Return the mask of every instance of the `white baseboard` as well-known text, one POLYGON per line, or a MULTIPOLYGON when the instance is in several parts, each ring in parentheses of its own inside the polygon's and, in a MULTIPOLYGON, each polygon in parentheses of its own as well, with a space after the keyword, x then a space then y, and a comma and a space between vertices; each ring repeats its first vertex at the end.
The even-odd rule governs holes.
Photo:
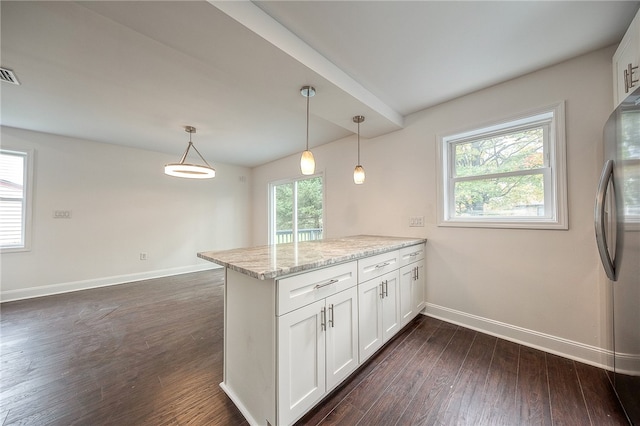
POLYGON ((187 273, 221 268, 221 266, 204 264, 206 265, 195 265, 138 273, 122 275, 70 282, 12 290, 0 290, 0 302, 6 302, 45 296, 76 291, 121 284, 138 281, 187 273))
POLYGON ((474 315, 433 304, 427 303, 423 313, 426 315, 510 341, 584 363, 609 370, 613 367, 613 355, 612 351, 524 328, 474 315))

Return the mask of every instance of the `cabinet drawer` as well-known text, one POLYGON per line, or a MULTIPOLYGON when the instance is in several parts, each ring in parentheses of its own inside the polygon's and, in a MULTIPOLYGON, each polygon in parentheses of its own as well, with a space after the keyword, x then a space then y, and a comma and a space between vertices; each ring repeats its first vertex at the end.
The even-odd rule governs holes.
POLYGON ((289 277, 277 280, 277 315, 281 315, 351 287, 357 284, 357 266, 356 262, 350 262, 289 277))
POLYGON ((372 279, 399 268, 399 250, 393 251, 381 254, 358 260, 358 282, 362 283, 363 282, 372 279))
POLYGON ((400 251, 400 265, 401 267, 425 258, 425 246, 426 245, 422 244, 412 246, 403 248, 400 251))

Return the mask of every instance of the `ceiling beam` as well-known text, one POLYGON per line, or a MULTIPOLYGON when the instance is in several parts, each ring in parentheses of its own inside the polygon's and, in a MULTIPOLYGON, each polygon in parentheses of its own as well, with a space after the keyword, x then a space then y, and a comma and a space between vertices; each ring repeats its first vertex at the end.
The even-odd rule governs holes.
MULTIPOLYGON (((368 110, 374 112, 386 121, 386 125, 380 126, 379 130, 384 129, 383 133, 404 128, 404 117, 372 93, 326 58, 257 6, 250 1, 222 1, 208 0, 211 4, 230 17, 238 22, 322 77, 359 102, 368 110)), ((350 117, 335 123, 352 130, 353 124, 350 117)), ((301 86, 310 82, 300 82, 301 86)))

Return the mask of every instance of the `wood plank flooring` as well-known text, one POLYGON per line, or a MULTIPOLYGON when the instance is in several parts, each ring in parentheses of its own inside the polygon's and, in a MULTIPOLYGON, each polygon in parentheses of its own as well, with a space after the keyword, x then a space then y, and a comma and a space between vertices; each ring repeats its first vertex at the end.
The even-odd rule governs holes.
MULTIPOLYGON (((247 422, 218 386, 222 378, 223 322, 223 272, 215 270, 2 304, 0 308, 0 425, 243 425, 247 422)), ((603 370, 420 315, 355 374, 300 421, 299 425, 621 425, 627 424, 603 370)))

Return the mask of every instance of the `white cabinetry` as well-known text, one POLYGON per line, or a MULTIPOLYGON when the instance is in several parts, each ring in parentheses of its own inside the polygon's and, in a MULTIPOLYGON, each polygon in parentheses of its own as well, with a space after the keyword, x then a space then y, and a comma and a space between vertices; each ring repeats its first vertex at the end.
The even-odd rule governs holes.
POLYGON ((359 359, 361 363, 374 353, 391 337, 400 329, 400 323, 398 289, 398 271, 396 270, 358 285, 359 323, 359 359))
POLYGON ((325 337, 322 328, 323 321, 321 311, 325 310, 325 301, 323 300, 288 313, 279 318, 278 323, 278 416, 280 424, 290 424, 321 398, 325 391, 325 337))
POLYGON ((356 269, 356 261, 282 279, 277 281, 278 293, 278 324, 278 424, 291 424, 314 405, 318 400, 350 374, 358 365, 358 349, 356 269))
POLYGON ((400 299, 398 270, 400 258, 399 250, 363 259, 358 261, 359 344, 359 359, 361 363, 374 353, 400 329, 400 299))
POLYGON ((283 315, 278 320, 278 414, 279 424, 290 424, 301 416, 329 391, 350 374, 358 366, 357 335, 357 289, 353 287, 283 315))
MULTIPOLYGON (((400 314, 403 291, 401 287, 400 268, 420 268, 419 257, 424 257, 424 244, 418 244, 355 260, 273 278, 260 279, 227 266, 225 270, 225 291, 224 380, 220 385, 246 418, 250 424, 280 426, 293 424, 352 373, 365 360, 401 329, 403 321, 400 314)), ((407 291, 414 316, 421 309, 418 300, 423 303, 424 291, 412 278, 407 291)))
POLYGON ((628 95, 640 86, 640 12, 637 13, 626 33, 619 45, 613 57, 613 66, 614 108, 618 106, 628 95))
POLYGON ((328 315, 326 329, 326 388, 327 392, 334 388, 359 366, 358 351, 358 323, 357 286, 349 289, 330 297, 326 299, 326 307, 328 315))
POLYGON ((400 252, 400 270, 400 304, 401 326, 405 325, 418 315, 425 305, 424 293, 425 275, 424 273, 425 263, 424 257, 425 253, 425 245, 420 245, 402 249, 400 252))

